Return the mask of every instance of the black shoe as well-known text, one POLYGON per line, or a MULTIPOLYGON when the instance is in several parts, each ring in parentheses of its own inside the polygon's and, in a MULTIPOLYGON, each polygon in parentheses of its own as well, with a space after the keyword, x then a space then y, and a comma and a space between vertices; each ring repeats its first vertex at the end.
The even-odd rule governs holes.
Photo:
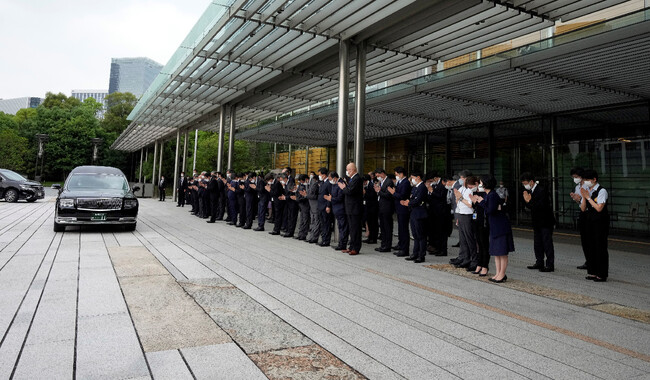
POLYGON ((405 257, 409 256, 409 257, 411 256, 407 253, 402 251, 400 251, 396 253, 396 256, 399 257, 405 257))
POLYGON ((264 231, 264 228, 258 227, 253 230, 255 231, 264 231))
POLYGON ((468 268, 470 265, 470 263, 462 263, 460 264, 455 264, 454 266, 457 268, 468 268))
POLYGON ((416 259, 412 262, 416 263, 420 263, 425 262, 425 259, 423 258, 420 258, 416 259))
POLYGON ((216 222, 212 220, 208 220, 210 221, 207 221, 207 223, 214 223, 216 222))
POLYGON ((399 250, 400 247, 397 245, 392 247, 391 246, 392 250, 397 250, 395 251, 399 250))
POLYGON ((406 257, 405 260, 409 261, 413 261, 417 260, 417 258, 412 256, 408 256, 410 257, 406 257))
POLYGON ((291 234, 286 234, 282 235, 284 238, 291 238, 295 235, 291 234))
POLYGON ((601 278, 597 277, 592 280, 595 282, 606 282, 607 280, 607 278, 601 278))
POLYGON ((318 242, 317 238, 316 240, 311 239, 313 240, 310 240, 306 241, 307 243, 312 244, 317 244, 318 242))
POLYGON ((375 244, 378 242, 375 240, 366 239, 362 241, 364 243, 371 244, 375 244))
POLYGON ((582 264, 584 265, 577 266, 577 269, 585 270, 588 269, 586 264, 582 264))
POLYGON ((392 253, 395 255, 403 254, 403 251, 399 250, 392 253))
POLYGON ((297 240, 302 241, 306 241, 306 237, 298 237, 297 240))
POLYGON ((544 267, 539 269, 540 272, 554 272, 554 267, 544 267))
POLYGON ((496 283, 502 283, 507 281, 507 276, 504 276, 504 278, 500 280, 496 280, 492 278, 489 279, 489 281, 496 283))
POLYGON ((280 233, 275 231, 272 231, 268 233, 271 235, 280 235, 280 233))
POLYGON ((332 247, 334 250, 339 251, 344 250, 345 248, 345 246, 341 247, 342 246, 335 246, 337 247, 332 247))
POLYGON ((246 230, 252 229, 252 227, 250 226, 244 226, 243 229, 246 230))
POLYGON ((322 242, 318 244, 320 247, 328 247, 331 245, 328 243, 322 243, 322 242))
POLYGON ((454 247, 460 247, 460 242, 457 243, 451 246, 454 247))
POLYGON ((455 258, 453 258, 449 260, 449 263, 453 265, 458 264, 461 262, 459 258, 457 257, 455 258))
POLYGON ((176 207, 182 207, 180 205, 176 205, 176 207))
POLYGON ((446 256, 448 255, 447 252, 441 252, 439 251, 435 253, 434 256, 439 256, 437 257, 446 256))
POLYGON ((234 225, 236 224, 232 222, 228 222, 227 225, 234 225))
POLYGON ((586 276, 585 279, 590 280, 595 280, 596 278, 596 276, 590 275, 588 276, 586 276))
POLYGON ((533 264, 535 265, 527 266, 527 269, 536 270, 534 269, 540 270, 545 267, 542 266, 544 265, 538 264, 533 264))
POLYGON ((245 226, 242 224, 237 224, 236 226, 237 228, 241 228, 245 226))
MULTIPOLYGON (((476 266, 470 266, 466 268, 466 271, 469 272, 475 272, 476 270, 476 266)), ((473 273, 476 274, 478 273, 473 273)))

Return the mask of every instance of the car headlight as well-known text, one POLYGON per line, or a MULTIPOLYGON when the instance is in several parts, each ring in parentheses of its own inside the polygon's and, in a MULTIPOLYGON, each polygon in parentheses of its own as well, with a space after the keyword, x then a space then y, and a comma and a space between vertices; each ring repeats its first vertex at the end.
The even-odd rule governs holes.
POLYGON ((26 185, 22 185, 21 183, 20 187, 21 189, 26 190, 34 190, 30 187, 32 186, 26 185))
POLYGON ((74 199, 60 199, 59 202, 59 207, 62 208, 73 208, 75 207, 75 203, 74 199))
POLYGON ((125 199, 124 202, 124 209, 130 209, 134 208, 138 206, 138 202, 137 199, 125 199))

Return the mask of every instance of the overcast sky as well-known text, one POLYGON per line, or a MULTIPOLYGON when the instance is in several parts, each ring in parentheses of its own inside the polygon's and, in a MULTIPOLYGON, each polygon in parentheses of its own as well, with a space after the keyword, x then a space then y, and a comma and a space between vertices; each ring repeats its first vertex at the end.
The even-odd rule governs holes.
POLYGON ((164 65, 174 52, 207 7, 211 0, 113 0, 107 1, 85 0, 0 0, 0 99, 30 96, 44 97, 47 91, 69 95, 72 89, 108 89, 111 58, 146 56, 164 65))

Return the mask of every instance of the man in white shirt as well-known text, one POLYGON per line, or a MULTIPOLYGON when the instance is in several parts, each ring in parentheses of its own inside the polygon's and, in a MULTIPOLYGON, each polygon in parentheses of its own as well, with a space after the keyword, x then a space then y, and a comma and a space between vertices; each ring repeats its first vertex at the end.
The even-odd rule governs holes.
POLYGON ((457 268, 466 268, 467 271, 474 271, 478 262, 476 238, 473 226, 474 213, 472 197, 478 186, 478 178, 471 176, 464 178, 464 183, 462 187, 454 192, 457 200, 456 211, 460 242, 460 250, 456 265, 457 268))

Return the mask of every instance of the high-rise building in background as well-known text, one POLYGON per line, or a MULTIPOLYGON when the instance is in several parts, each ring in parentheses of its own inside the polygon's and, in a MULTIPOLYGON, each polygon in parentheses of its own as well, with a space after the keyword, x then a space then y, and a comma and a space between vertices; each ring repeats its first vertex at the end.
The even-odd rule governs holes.
POLYGON ((106 90, 82 89, 78 90, 72 90, 71 97, 78 99, 83 102, 86 99, 91 97, 100 103, 104 104, 106 95, 108 95, 108 91, 106 90))
POLYGON ((44 98, 34 97, 22 97, 20 98, 4 99, 0 99, 0 111, 5 113, 15 115, 18 110, 25 108, 35 108, 39 106, 43 102, 44 98))
POLYGON ((160 72, 164 66, 146 57, 138 57, 136 58, 112 58, 111 65, 109 87, 108 93, 121 92, 128 92, 133 93, 136 97, 140 98, 148 88, 149 86, 160 72))

